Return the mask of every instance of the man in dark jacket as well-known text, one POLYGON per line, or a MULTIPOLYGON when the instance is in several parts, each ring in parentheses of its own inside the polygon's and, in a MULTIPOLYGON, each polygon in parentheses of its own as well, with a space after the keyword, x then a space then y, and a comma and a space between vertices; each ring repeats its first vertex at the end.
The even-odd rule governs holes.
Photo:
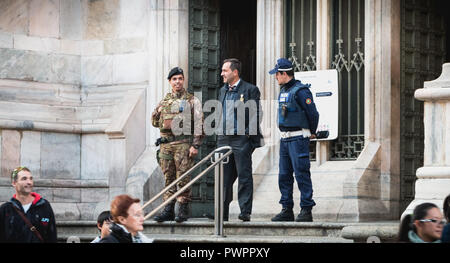
POLYGON ((236 59, 226 59, 224 62, 221 75, 225 84, 219 91, 219 101, 222 105, 222 114, 221 121, 219 125, 218 147, 227 146, 232 146, 233 153, 229 158, 229 162, 224 165, 224 220, 228 220, 229 212, 229 205, 233 198, 232 190, 234 182, 238 179, 238 201, 241 212, 238 218, 243 221, 250 221, 252 209, 253 193, 252 162, 252 154, 255 148, 262 146, 263 140, 259 123, 261 119, 260 102, 260 91, 256 86, 240 79, 241 65, 240 61, 236 59))
POLYGON ((15 169, 12 173, 12 185, 16 191, 11 200, 3 204, 0 208, 0 243, 57 243, 57 234, 54 214, 49 202, 36 193, 32 192, 33 188, 33 178, 29 169, 23 166, 15 169))

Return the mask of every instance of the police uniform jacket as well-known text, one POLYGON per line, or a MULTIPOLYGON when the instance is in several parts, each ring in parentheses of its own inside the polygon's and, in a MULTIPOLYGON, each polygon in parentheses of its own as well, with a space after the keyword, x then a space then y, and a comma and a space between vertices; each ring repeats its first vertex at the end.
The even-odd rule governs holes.
MULTIPOLYGON (((310 130, 311 134, 315 134, 318 126, 319 114, 316 108, 315 104, 313 100, 313 96, 309 88, 309 85, 302 84, 300 81, 294 78, 285 84, 281 88, 280 93, 287 92, 297 86, 301 87, 295 93, 294 99, 297 104, 300 108, 300 109, 304 111, 304 115, 306 118, 306 125, 300 125, 300 121, 298 127, 285 127, 279 124, 279 128, 281 132, 292 131, 296 131, 305 128, 310 130)), ((289 116, 290 112, 287 112, 288 117, 289 116)))

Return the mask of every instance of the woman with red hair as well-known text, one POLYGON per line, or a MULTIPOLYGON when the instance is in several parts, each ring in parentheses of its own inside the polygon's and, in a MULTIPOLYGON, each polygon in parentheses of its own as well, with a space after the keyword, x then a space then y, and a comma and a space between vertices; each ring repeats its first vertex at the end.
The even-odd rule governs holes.
POLYGON ((120 195, 115 197, 111 204, 111 214, 113 221, 110 228, 111 232, 110 235, 100 240, 100 243, 150 243, 154 241, 140 232, 143 231, 144 215, 140 204, 140 200, 127 195, 120 195))

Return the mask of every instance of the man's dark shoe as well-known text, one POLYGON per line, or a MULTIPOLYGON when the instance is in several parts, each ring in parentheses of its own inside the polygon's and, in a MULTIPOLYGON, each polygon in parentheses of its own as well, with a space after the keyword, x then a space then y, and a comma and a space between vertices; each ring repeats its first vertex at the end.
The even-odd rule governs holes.
POLYGON ((313 219, 311 209, 308 209, 302 208, 299 214, 295 220, 297 222, 313 222, 313 219))
POLYGON ((239 219, 245 222, 246 222, 250 221, 251 217, 250 214, 242 214, 242 213, 238 216, 238 220, 239 219))
POLYGON ((173 221, 175 216, 174 210, 175 204, 175 202, 171 202, 165 206, 162 212, 158 215, 154 217, 154 220, 158 222, 169 221, 173 221))
POLYGON ((276 222, 294 221, 294 214, 292 209, 287 208, 283 208, 281 212, 272 218, 271 221, 276 222))
POLYGON ((187 203, 181 203, 179 206, 178 213, 174 220, 178 223, 180 223, 186 221, 187 221, 189 214, 189 204, 187 203))

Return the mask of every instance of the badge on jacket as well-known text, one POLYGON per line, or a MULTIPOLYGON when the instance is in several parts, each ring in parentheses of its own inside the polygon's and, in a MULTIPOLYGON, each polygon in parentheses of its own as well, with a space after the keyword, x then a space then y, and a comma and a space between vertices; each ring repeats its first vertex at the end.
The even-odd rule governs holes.
POLYGON ((240 99, 241 102, 244 102, 244 96, 245 95, 241 94, 240 99))

